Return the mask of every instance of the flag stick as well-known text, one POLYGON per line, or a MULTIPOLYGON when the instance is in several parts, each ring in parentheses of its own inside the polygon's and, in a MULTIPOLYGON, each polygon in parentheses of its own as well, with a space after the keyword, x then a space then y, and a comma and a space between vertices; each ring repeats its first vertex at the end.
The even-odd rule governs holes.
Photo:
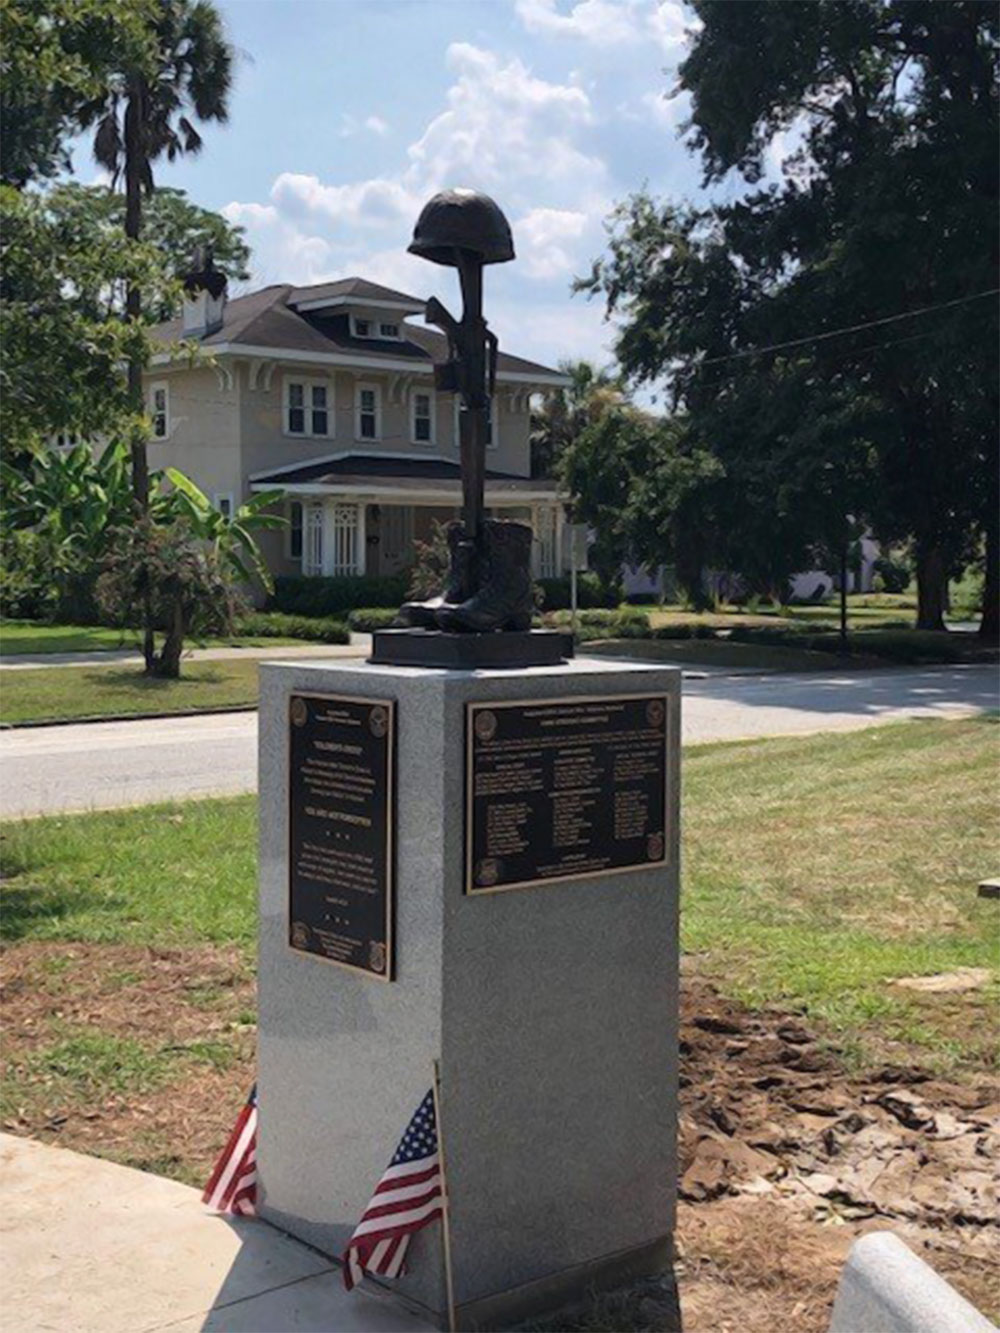
POLYGON ((443 1243, 449 1333, 456 1333, 457 1328, 455 1310, 451 1255, 449 1213, 450 1215, 450 1192, 447 1180, 443 1130, 440 1108, 440 1076, 439 1061, 435 1060, 433 1064, 433 1089, 438 1152, 444 1205, 442 1213, 443 1243))

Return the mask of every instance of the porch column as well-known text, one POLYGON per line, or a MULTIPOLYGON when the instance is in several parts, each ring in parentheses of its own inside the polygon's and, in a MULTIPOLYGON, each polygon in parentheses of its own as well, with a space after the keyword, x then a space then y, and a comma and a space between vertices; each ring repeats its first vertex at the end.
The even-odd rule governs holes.
POLYGON ((367 555, 366 526, 367 504, 363 501, 359 501, 357 505, 356 536, 356 573, 364 576, 367 572, 367 555))

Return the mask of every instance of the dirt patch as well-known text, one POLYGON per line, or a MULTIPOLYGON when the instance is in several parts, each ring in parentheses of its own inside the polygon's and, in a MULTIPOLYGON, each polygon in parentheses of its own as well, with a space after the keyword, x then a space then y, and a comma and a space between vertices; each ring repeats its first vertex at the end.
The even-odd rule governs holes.
POLYGON ((198 1184, 205 1177, 253 1078, 255 984, 245 953, 233 947, 162 950, 125 946, 30 944, 15 946, 3 952, 0 992, 4 1020, 2 1128, 198 1184))
MULTIPOLYGON (((819 1029, 788 1012, 752 1013, 719 997, 710 983, 691 972, 682 984, 679 1248, 678 1272, 686 1333, 825 1333, 844 1258, 857 1234, 890 1227, 979 1307, 996 1318, 1000 1275, 995 1165, 1000 1144, 1000 1105, 995 1082, 976 1072, 964 1081, 940 1079, 904 1060, 854 1075, 819 1029)), ((2 1128, 199 1184, 204 1180, 254 1076, 254 983, 245 954, 234 947, 173 950, 31 943, 10 947, 2 958, 6 1101, 2 1128), (89 1041, 108 1043, 97 1074, 89 1041), (74 1065, 74 1042, 85 1042, 74 1065)), ((578 1328, 668 1329, 670 1304, 648 1283, 615 1299, 578 1328)))
POLYGON ((1000 1112, 996 1083, 978 1075, 965 1082, 945 1081, 913 1065, 884 1066, 853 1077, 819 1031, 785 1012, 750 1013, 722 1000, 705 982, 689 977, 682 988, 679 1236, 681 1248, 680 1279, 686 1333, 713 1333, 729 1327, 747 1333, 824 1331, 847 1249, 858 1234, 891 1228, 978 1306, 995 1316, 1000 1289, 1000 1249, 995 1168, 1000 1141, 1000 1112), (739 1309, 724 1312, 726 1288, 739 1309))

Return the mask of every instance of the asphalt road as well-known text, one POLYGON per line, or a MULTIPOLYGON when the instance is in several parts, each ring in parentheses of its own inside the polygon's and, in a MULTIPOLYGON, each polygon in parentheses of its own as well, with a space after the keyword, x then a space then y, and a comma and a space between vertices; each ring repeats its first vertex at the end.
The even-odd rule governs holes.
MULTIPOLYGON (((256 712, 153 720, 83 724, 0 732, 0 815, 6 817, 144 804, 155 801, 251 791, 256 784, 256 712)), ((1000 680, 995 666, 941 667, 834 674, 781 674, 684 680, 683 739, 685 744, 766 736, 851 730, 910 717, 959 717, 1000 708, 1000 680)))

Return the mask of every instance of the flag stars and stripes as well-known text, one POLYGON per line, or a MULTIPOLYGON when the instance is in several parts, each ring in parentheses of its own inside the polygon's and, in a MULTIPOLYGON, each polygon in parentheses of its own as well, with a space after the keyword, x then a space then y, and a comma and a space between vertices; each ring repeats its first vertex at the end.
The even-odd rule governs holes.
POLYGON ((214 1211, 252 1216, 256 1215, 256 1147, 257 1125, 257 1093, 255 1084, 237 1119, 236 1124, 213 1170, 202 1197, 202 1202, 214 1211))
POLYGON ((396 1278, 401 1272, 411 1236, 442 1215, 444 1203, 443 1182, 439 1161, 436 1121, 433 1091, 429 1091, 406 1128, 388 1167, 380 1179, 360 1221, 351 1237, 344 1255, 344 1281, 349 1291, 366 1272, 396 1278))

